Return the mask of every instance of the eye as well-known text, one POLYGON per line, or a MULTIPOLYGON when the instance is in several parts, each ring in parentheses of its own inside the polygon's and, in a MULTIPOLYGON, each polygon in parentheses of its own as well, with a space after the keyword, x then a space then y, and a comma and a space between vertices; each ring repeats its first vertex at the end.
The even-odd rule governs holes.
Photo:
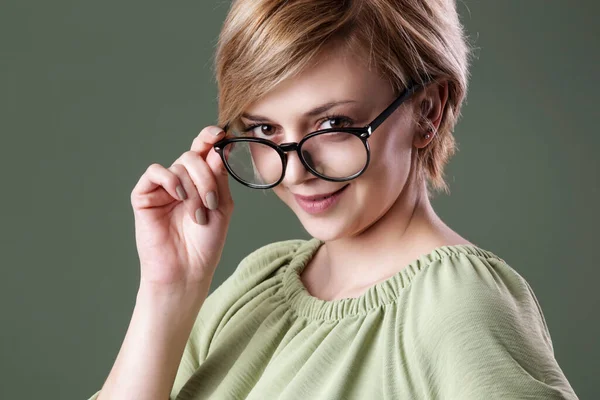
POLYGON ((324 119, 322 123, 320 129, 324 129, 341 128, 351 126, 354 122, 349 118, 344 116, 338 115, 333 115, 331 116, 327 116, 325 120, 324 119))
POLYGON ((268 137, 273 135, 274 134, 274 130, 272 126, 264 124, 256 124, 244 128, 243 131, 245 133, 250 133, 250 136, 261 138, 268 138, 268 137))

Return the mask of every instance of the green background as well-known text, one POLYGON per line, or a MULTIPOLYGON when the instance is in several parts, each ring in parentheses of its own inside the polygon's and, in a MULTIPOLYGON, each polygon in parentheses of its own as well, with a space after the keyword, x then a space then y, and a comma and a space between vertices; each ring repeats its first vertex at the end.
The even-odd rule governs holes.
MULTIPOLYGON (((202 128, 216 122, 216 87, 212 71, 213 50, 229 1, 56 1, 48 2, 2 1, 0 12, 0 146, 2 274, 0 280, 1 347, 0 352, 0 399, 86 399, 101 387, 113 363, 125 333, 133 307, 139 276, 130 193, 147 166, 155 162, 167 165, 185 151, 202 128)), ((580 398, 592 398, 600 369, 600 346, 598 242, 600 187, 598 154, 599 24, 600 7, 597 1, 512 0, 493 1, 459 1, 462 20, 477 49, 467 102, 456 132, 459 150, 446 171, 453 194, 435 198, 432 204, 443 219, 460 234, 499 255, 528 280, 540 302, 550 330, 558 362, 580 398)), ((211 289, 220 284, 249 252, 272 241, 309 237, 292 213, 270 193, 249 190, 232 181, 235 209, 225 250, 211 289)))

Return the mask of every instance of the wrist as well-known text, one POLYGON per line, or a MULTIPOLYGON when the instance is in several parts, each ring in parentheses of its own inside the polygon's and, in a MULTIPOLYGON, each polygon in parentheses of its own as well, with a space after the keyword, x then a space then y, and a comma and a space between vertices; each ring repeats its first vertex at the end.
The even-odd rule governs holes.
POLYGON ((157 284, 153 282, 141 281, 138 290, 136 298, 136 305, 147 305, 152 309, 176 308, 180 312, 190 309, 197 312, 208 295, 210 286, 210 282, 200 282, 195 284, 179 283, 165 284, 163 283, 157 284))

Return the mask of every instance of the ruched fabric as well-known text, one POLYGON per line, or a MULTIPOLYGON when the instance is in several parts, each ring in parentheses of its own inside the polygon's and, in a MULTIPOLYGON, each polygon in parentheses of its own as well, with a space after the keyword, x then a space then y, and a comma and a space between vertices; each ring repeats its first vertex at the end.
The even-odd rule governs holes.
POLYGON ((202 307, 188 341, 171 394, 170 400, 229 399, 324 399, 454 399, 458 400, 507 399, 578 399, 556 360, 550 335, 539 302, 527 281, 497 255, 473 245, 459 245, 439 247, 408 264, 393 276, 371 287, 358 297, 326 301, 310 295, 300 279, 300 273, 323 243, 315 238, 272 243, 257 250, 242 260, 235 272, 208 297, 202 307))

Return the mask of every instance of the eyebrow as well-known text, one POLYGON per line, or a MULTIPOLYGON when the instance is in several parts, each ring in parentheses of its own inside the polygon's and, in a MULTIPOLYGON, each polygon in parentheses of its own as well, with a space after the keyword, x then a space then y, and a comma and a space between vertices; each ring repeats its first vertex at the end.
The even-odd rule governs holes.
MULTIPOLYGON (((321 114, 336 106, 349 103, 355 103, 358 101, 352 100, 345 100, 341 101, 338 101, 326 103, 308 111, 303 114, 304 117, 313 117, 317 115, 321 114)), ((262 121, 269 120, 269 118, 258 115, 255 115, 244 113, 241 116, 249 120, 256 121, 262 121)))

